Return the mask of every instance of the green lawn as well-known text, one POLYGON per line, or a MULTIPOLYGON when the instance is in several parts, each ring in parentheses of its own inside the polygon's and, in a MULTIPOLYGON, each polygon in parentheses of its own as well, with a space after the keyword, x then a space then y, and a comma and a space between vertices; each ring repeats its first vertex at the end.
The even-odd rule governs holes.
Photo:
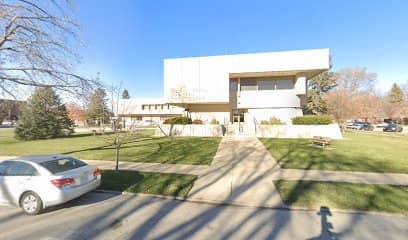
POLYGON ((348 171, 381 172, 396 173, 408 173, 408 135, 404 134, 389 134, 377 133, 349 132, 344 135, 345 139, 332 141, 332 146, 328 150, 313 146, 310 139, 278 139, 264 138, 260 139, 273 156, 280 164, 282 168, 331 170, 348 171))
MULTIPOLYGON (((151 137, 152 131, 147 130, 136 134, 126 135, 126 140, 122 145, 120 153, 122 161, 148 162, 152 162, 176 164, 196 164, 209 165, 214 157, 221 139, 217 138, 193 137, 177 137, 173 138, 165 137, 151 137)), ((14 138, 12 130, 0 130, 0 156, 15 156, 59 153, 68 154, 82 159, 99 160, 115 160, 115 150, 111 143, 113 142, 113 136, 94 136, 91 134, 76 134, 69 137, 45 140, 27 141, 19 141, 14 138)))
POLYGON ((317 209, 323 206, 339 209, 349 209, 369 211, 382 211, 387 212, 408 214, 408 186, 373 185, 348 183, 332 183, 308 181, 290 181, 280 180, 274 182, 285 204, 293 206, 299 206, 317 209))
POLYGON ((102 170, 102 181, 100 189, 108 190, 123 191, 135 193, 145 193, 163 195, 171 196, 186 197, 193 185, 197 177, 193 175, 177 174, 155 173, 131 171, 120 171, 117 173, 113 170, 102 170))

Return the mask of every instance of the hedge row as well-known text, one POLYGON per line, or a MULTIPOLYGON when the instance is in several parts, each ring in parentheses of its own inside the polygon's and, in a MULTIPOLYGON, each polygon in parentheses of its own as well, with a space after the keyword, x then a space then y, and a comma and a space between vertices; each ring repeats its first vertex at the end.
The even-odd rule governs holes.
POLYGON ((192 122, 191 118, 183 117, 173 117, 175 118, 166 119, 164 122, 164 124, 192 124, 192 122))
POLYGON ((279 119, 275 117, 270 117, 269 120, 263 120, 259 123, 262 125, 281 125, 286 124, 279 119))
POLYGON ((320 115, 304 115, 306 116, 301 116, 293 118, 292 120, 292 124, 297 125, 327 125, 332 123, 332 119, 328 116, 320 115))

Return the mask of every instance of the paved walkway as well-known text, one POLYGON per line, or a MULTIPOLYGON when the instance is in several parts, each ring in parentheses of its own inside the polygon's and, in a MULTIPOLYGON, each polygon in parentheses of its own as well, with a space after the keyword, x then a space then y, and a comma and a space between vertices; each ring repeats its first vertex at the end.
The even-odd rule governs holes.
MULTIPOLYGON (((186 174, 190 174, 199 176, 207 172, 208 166, 198 165, 173 164, 152 163, 131 162, 119 162, 119 169, 126 170, 131 170, 149 172, 173 173, 186 174)), ((90 160, 84 160, 89 164, 97 166, 102 169, 115 169, 116 164, 115 161, 90 160)))
POLYGON ((250 206, 277 207, 285 207, 272 181, 273 172, 278 170, 276 161, 270 155, 267 151, 262 151, 263 145, 259 142, 257 138, 249 137, 224 137, 221 142, 218 150, 212 164, 206 173, 199 176, 188 196, 189 199, 194 200, 229 203, 250 206))

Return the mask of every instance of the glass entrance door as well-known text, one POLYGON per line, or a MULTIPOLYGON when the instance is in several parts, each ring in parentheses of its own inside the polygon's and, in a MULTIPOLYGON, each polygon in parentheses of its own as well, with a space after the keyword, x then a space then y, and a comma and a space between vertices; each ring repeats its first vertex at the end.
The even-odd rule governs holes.
POLYGON ((244 114, 244 110, 240 109, 234 109, 233 112, 233 123, 241 123, 245 122, 244 114))

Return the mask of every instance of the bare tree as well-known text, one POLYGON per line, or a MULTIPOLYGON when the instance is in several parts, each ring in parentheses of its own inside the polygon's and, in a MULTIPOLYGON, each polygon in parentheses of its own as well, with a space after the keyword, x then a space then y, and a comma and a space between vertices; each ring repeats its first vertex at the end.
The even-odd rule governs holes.
MULTIPOLYGON (((367 72, 367 68, 346 68, 337 72, 337 86, 326 95, 326 99, 329 113, 335 118, 338 123, 343 124, 348 119, 362 117, 367 118, 366 112, 368 111, 372 112, 375 107, 369 102, 369 98, 375 99, 374 89, 376 78, 376 74, 367 72)), ((369 114, 371 117, 372 113, 369 114)))
POLYGON ((12 121, 16 121, 22 110, 26 104, 24 101, 8 100, 0 99, 0 125, 3 123, 1 122, 5 120, 12 121))
POLYGON ((189 108, 189 103, 192 102, 196 101, 198 99, 196 95, 191 92, 185 84, 181 84, 176 86, 170 90, 170 96, 171 94, 169 101, 179 105, 185 109, 187 117, 191 119, 191 116, 189 108))
POLYGON ((148 137, 144 134, 140 134, 134 126, 136 122, 131 122, 127 129, 123 129, 121 124, 122 120, 119 113, 127 113, 131 112, 132 105, 129 99, 121 99, 120 93, 122 92, 121 83, 117 85, 112 84, 109 90, 111 94, 112 113, 116 113, 111 122, 112 126, 112 132, 99 136, 108 144, 112 146, 115 150, 115 161, 116 163, 115 168, 116 172, 119 172, 120 152, 122 145, 125 144, 137 141, 144 137, 148 137))
POLYGON ((36 1, 32 0, 0 0, 0 93, 16 98, 15 90, 22 86, 49 87, 74 93, 81 93, 88 90, 96 81, 88 79, 74 73, 73 72, 74 65, 79 62, 79 57, 75 50, 80 42, 78 38, 79 26, 73 17, 73 10, 71 2, 66 0, 36 1))

